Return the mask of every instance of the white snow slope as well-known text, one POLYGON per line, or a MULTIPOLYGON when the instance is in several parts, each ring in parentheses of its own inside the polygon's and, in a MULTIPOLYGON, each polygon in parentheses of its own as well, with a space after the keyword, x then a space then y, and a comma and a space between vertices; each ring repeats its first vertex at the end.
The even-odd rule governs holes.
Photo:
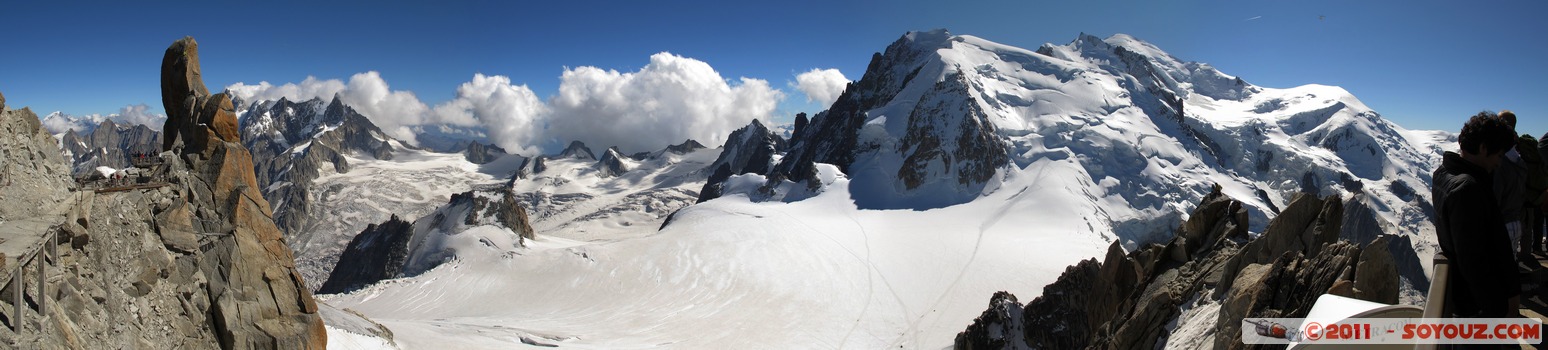
MULTIPOLYGON (((549 345, 584 348, 943 348, 981 312, 994 291, 1005 290, 1029 301, 1077 260, 1100 256, 1114 239, 1130 247, 1169 236, 1213 183, 1253 207, 1256 232, 1304 185, 1347 199, 1358 182, 1393 233, 1413 236, 1421 260, 1433 253, 1434 231, 1419 203, 1429 203, 1428 190, 1396 194, 1390 188, 1427 189, 1444 134, 1410 132, 1386 121, 1341 88, 1313 85, 1280 90, 1253 86, 1201 64, 1183 62, 1125 34, 1103 40, 1084 35, 1068 45, 1044 45, 1040 53, 937 31, 911 34, 900 40, 930 53, 912 69, 920 72, 886 105, 869 111, 865 141, 883 145, 903 134, 908 112, 930 86, 958 73, 970 84, 968 100, 983 109, 1011 150, 1011 163, 965 203, 922 211, 858 209, 851 185, 881 174, 857 163, 853 182, 832 166, 819 164, 823 191, 809 195, 748 196, 762 179, 754 175, 733 176, 723 197, 683 209, 659 233, 653 225, 572 215, 538 226, 538 238, 513 254, 473 244, 456 248, 456 260, 414 277, 388 281, 349 294, 320 296, 334 306, 356 310, 390 328, 403 348, 507 348, 549 345), (1164 94, 1176 95, 1184 112, 1176 116, 1152 115, 1164 94)), ((547 188, 580 194, 599 205, 656 186, 656 182, 576 177, 591 174, 578 165, 563 167, 577 175, 548 177, 547 188)), ((541 213, 549 203, 537 202, 528 210, 541 213)), ((806 186, 787 183, 775 192, 806 186)))
POLYGON ((446 204, 452 194, 463 192, 481 185, 497 185, 520 164, 521 156, 511 156, 483 165, 467 162, 462 155, 430 152, 399 147, 398 155, 391 161, 345 155, 352 167, 348 173, 338 173, 329 168, 321 168, 321 176, 314 181, 314 190, 308 196, 314 207, 308 214, 312 234, 289 244, 296 254, 297 266, 314 289, 322 284, 352 238, 371 224, 385 222, 393 213, 408 221, 425 215, 446 204))

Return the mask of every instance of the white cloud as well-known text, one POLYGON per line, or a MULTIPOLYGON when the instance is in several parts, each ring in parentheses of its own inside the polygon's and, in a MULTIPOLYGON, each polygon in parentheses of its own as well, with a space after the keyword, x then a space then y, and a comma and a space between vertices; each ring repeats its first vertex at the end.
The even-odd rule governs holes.
POLYGON ((803 92, 807 96, 807 101, 819 103, 824 108, 828 108, 842 93, 849 81, 838 69, 814 69, 797 75, 794 87, 803 92))
POLYGON ((650 56, 650 63, 636 72, 623 73, 592 67, 568 69, 562 74, 558 94, 549 100, 552 109, 547 136, 552 142, 565 143, 569 140, 580 140, 595 149, 616 145, 626 152, 655 150, 690 138, 710 146, 720 144, 729 133, 755 119, 769 120, 783 93, 759 79, 741 78, 734 87, 705 62, 664 52, 650 56))
POLYGON ((347 88, 342 81, 336 79, 320 80, 312 76, 307 76, 300 84, 290 83, 278 86, 272 85, 268 81, 263 81, 255 85, 249 85, 240 82, 226 87, 233 95, 249 102, 265 100, 277 100, 282 97, 294 101, 305 101, 314 98, 321 98, 328 99, 347 88))
POLYGON ((548 114, 547 106, 525 85, 511 85, 510 78, 503 76, 487 76, 476 73, 472 80, 459 86, 454 99, 435 107, 434 113, 439 119, 448 123, 467 126, 475 124, 483 126, 492 142, 510 152, 529 154, 538 153, 540 144, 539 134, 543 125, 541 119, 548 114))
POLYGON ((354 74, 347 84, 337 79, 324 80, 309 76, 299 84, 291 83, 276 86, 264 81, 252 86, 240 82, 226 87, 232 94, 248 102, 267 100, 276 100, 282 97, 292 101, 304 101, 316 98, 329 100, 337 94, 344 103, 368 118, 385 132, 398 139, 414 143, 415 135, 411 127, 437 121, 429 114, 430 108, 409 91, 393 91, 377 71, 354 74))
POLYGON ((545 149, 551 152, 577 139, 596 149, 617 145, 626 152, 653 151, 691 138, 707 145, 721 144, 727 134, 755 119, 769 120, 784 94, 761 79, 741 78, 734 86, 704 62, 663 52, 650 57, 650 63, 636 72, 623 73, 589 66, 564 70, 557 94, 545 102, 525 85, 513 85, 507 76, 475 74, 471 80, 459 86, 455 98, 430 108, 409 91, 392 91, 381 75, 374 71, 353 75, 347 83, 335 79, 323 80, 308 76, 303 82, 278 85, 262 82, 252 85, 237 82, 226 89, 248 102, 284 98, 301 101, 317 98, 329 99, 335 94, 395 138, 414 143, 415 130, 437 125, 450 125, 485 132, 491 142, 509 151, 533 155, 545 149))
POLYGON ((111 120, 123 126, 144 125, 153 130, 160 131, 167 117, 165 115, 149 112, 149 106, 145 104, 136 104, 123 107, 116 113, 106 115, 94 114, 78 116, 65 114, 57 111, 48 115, 41 120, 44 127, 52 134, 59 134, 73 129, 78 133, 85 133, 93 130, 104 121, 111 120))
POLYGON ((165 123, 167 115, 154 113, 149 112, 149 106, 145 104, 139 104, 135 105, 129 105, 120 109, 118 114, 109 117, 119 123, 134 125, 145 125, 154 130, 160 131, 165 123))

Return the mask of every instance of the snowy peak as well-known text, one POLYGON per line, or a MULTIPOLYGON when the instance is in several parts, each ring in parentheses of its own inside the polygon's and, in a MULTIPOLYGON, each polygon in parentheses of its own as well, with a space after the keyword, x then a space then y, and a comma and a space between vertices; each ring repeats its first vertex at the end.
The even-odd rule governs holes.
POLYGON ((381 160, 392 159, 395 151, 406 146, 384 133, 366 117, 345 104, 336 96, 330 101, 315 98, 297 103, 285 98, 269 101, 255 101, 248 103, 239 121, 243 144, 253 153, 255 172, 259 185, 268 201, 274 204, 274 217, 282 229, 291 234, 300 234, 308 216, 312 181, 327 172, 348 173, 352 167, 347 157, 352 155, 381 160))
POLYGON ((595 160, 597 159, 593 152, 585 144, 577 140, 571 142, 566 148, 553 158, 558 159, 580 159, 595 160))
MULTIPOLYGON (((1151 44, 1121 33, 1104 39, 1085 33, 1065 45, 1044 44, 1034 52, 971 36, 934 31, 908 33, 873 57, 862 79, 851 84, 829 110, 819 113, 793 135, 790 150, 768 176, 769 181, 813 181, 816 163, 832 164, 851 179, 849 191, 860 208, 936 208, 964 203, 999 189, 1000 181, 1045 167, 1038 162, 1074 163, 1090 182, 1080 185, 1096 199, 1118 236, 1139 241, 1153 240, 1158 233, 1146 227, 1171 226, 1217 181, 1223 184, 1227 194, 1248 203, 1257 222, 1265 222, 1302 189, 1313 189, 1322 195, 1347 194, 1374 186, 1424 188, 1428 180, 1421 169, 1431 169, 1436 158, 1427 154, 1431 140, 1410 138, 1409 132, 1387 121, 1341 88, 1313 85, 1284 89, 1258 87, 1204 63, 1183 61, 1151 44)), ((1431 229, 1420 207, 1423 197, 1401 198, 1378 194, 1388 219, 1412 234, 1431 229)))
POLYGON ((945 29, 941 28, 927 31, 918 31, 906 33, 900 40, 900 42, 905 42, 910 45, 915 49, 921 51, 931 51, 939 49, 948 48, 950 45, 949 41, 953 39, 953 35, 945 29))
POLYGON ((624 173, 630 170, 631 166, 630 161, 626 160, 619 152, 617 147, 610 147, 604 152, 602 157, 597 161, 597 167, 600 175, 605 177, 616 176, 624 173))
POLYGON ((707 147, 695 140, 688 139, 681 143, 676 145, 671 145, 666 148, 666 151, 677 154, 687 154, 707 147))

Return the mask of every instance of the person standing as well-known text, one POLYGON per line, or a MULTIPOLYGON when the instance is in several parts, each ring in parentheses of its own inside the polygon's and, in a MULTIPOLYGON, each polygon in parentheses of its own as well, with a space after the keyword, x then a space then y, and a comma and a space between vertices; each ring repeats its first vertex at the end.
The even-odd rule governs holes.
POLYGON ((1496 115, 1498 119, 1503 121, 1508 127, 1511 136, 1506 150, 1503 155, 1499 166, 1492 173, 1494 181, 1493 188, 1512 247, 1512 251, 1518 259, 1522 261, 1527 260, 1528 255, 1520 243, 1527 240, 1523 235, 1523 214, 1527 199, 1525 195, 1526 187, 1526 174, 1527 170, 1516 147, 1517 143, 1515 129, 1516 122, 1514 114, 1507 110, 1503 113, 1496 115))
MULTIPOLYGON (((1545 190, 1548 190, 1548 164, 1545 164, 1540 148, 1539 140, 1526 133, 1521 133, 1517 138, 1517 143, 1514 150, 1519 156, 1519 162, 1524 170, 1523 184, 1524 188, 1522 216, 1522 231, 1520 253, 1527 255, 1527 259, 1534 259, 1531 254, 1545 251, 1541 248, 1543 232, 1542 221, 1545 190)), ((1513 112, 1507 110, 1500 112, 1500 116, 1505 119, 1514 129, 1516 117, 1513 112)))
POLYGON ((1435 221, 1441 253, 1449 260, 1453 272, 1446 287, 1449 291, 1446 300, 1457 317, 1512 317, 1518 314, 1520 287, 1502 212, 1494 195, 1493 172, 1500 167, 1503 154, 1514 145, 1514 131, 1500 118, 1491 112, 1482 112, 1470 118, 1463 127, 1458 138, 1461 150, 1444 152, 1441 165, 1433 172, 1432 203, 1437 211, 1435 221))

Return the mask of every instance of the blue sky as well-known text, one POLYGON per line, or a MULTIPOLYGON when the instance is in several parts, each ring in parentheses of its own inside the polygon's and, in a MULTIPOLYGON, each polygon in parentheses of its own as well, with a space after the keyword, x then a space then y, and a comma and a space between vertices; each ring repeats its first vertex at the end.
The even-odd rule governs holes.
POLYGON ((456 98, 457 88, 479 74, 504 76, 546 100, 555 94, 566 68, 590 66, 630 73, 652 62, 651 55, 664 51, 710 64, 724 79, 757 78, 786 93, 774 114, 785 121, 796 111, 815 112, 819 107, 790 85, 797 74, 816 68, 836 68, 850 79, 859 79, 871 56, 907 31, 940 28, 1029 49, 1046 42, 1065 44, 1082 32, 1103 36, 1124 32, 1150 42, 1184 60, 1205 62, 1262 87, 1288 87, 1312 83, 1342 86, 1388 118, 1410 129, 1458 129, 1465 117, 1481 109, 1511 109, 1523 116, 1522 131, 1538 134, 1548 130, 1548 88, 1543 82, 1548 76, 1548 20, 1548 3, 1540 1, 1473 2, 1451 1, 1098 1, 1056 2, 1038 1, 656 2, 565 1, 533 3, 499 1, 373 2, 166 3, 161 4, 24 2, 6 4, 7 19, 0 22, 6 52, 0 55, 0 88, 11 105, 78 115, 115 113, 124 106, 143 103, 160 113, 158 68, 163 51, 173 40, 189 34, 199 40, 206 84, 216 89, 238 82, 293 83, 310 76, 348 81, 357 72, 376 71, 395 90, 407 90, 431 106, 456 98))

